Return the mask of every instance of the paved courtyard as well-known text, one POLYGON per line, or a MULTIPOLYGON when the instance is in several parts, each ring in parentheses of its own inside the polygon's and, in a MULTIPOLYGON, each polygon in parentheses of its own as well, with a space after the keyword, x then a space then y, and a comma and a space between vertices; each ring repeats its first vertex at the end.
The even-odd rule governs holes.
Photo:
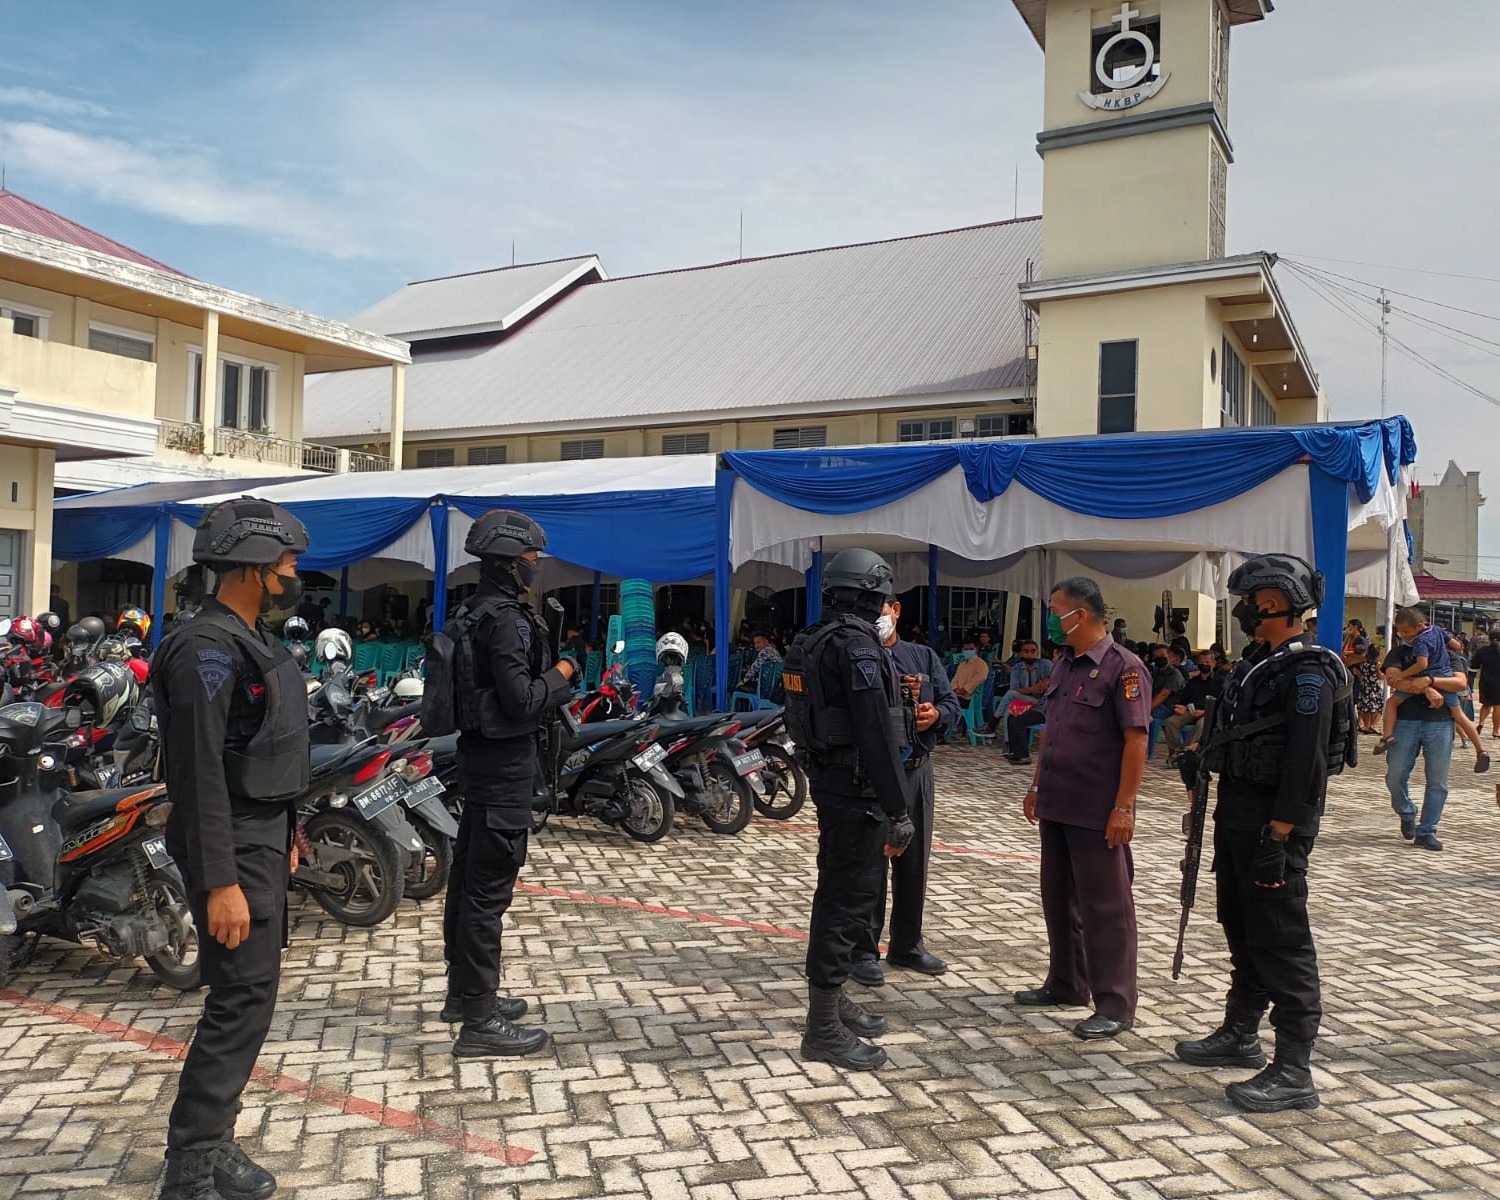
MULTIPOLYGON (((1207 1031, 1219 1019, 1226 967, 1207 878, 1182 981, 1170 981, 1182 804, 1174 776, 1150 768, 1137 841, 1142 1003, 1137 1029, 1112 1043, 1080 1043, 1068 1030, 1082 1012, 1018 1010, 1009 994, 1039 981, 1045 966, 1033 831, 1018 814, 1024 775, 990 750, 953 747, 940 754, 938 840, 929 902, 928 942, 953 968, 939 980, 894 971, 879 992, 854 991, 891 1019, 886 1069, 859 1076, 797 1059, 805 992, 800 975, 816 837, 811 823, 756 822, 739 838, 717 838, 691 823, 649 848, 600 828, 559 821, 535 842, 507 936, 507 990, 529 998, 556 1045, 533 1060, 454 1062, 449 1028, 436 1020, 443 993, 439 904, 404 904, 396 921, 373 931, 346 930, 298 898, 276 1024, 238 1126, 242 1143, 278 1175, 288 1200, 598 1197, 728 1200, 815 1195, 831 1197, 1468 1197, 1500 1195, 1500 816, 1491 779, 1457 769, 1439 855, 1400 842, 1374 759, 1334 785, 1333 804, 1314 862, 1313 892, 1328 1015, 1316 1062, 1322 1109, 1251 1118, 1230 1110, 1221 1088, 1244 1073, 1191 1070, 1170 1058, 1174 1039, 1207 1031)), ((148 972, 51 943, 0 999, 0 1197, 153 1197, 166 1117, 198 999, 157 988, 148 972)))

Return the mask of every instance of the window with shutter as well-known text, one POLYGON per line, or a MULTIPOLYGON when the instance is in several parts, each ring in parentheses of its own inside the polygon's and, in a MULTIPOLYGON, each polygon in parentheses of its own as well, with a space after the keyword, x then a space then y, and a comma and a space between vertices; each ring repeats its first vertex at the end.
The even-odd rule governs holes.
POLYGON ((604 443, 603 439, 564 440, 561 445, 561 461, 575 461, 595 459, 602 459, 604 455, 604 443))
POLYGON ((88 349, 95 351, 102 352, 149 362, 154 359, 154 343, 148 336, 133 337, 123 333, 91 326, 88 337, 88 349))
POLYGON ((708 433, 666 434, 662 435, 661 450, 662 455, 683 455, 708 453, 710 448, 710 437, 708 433))
POLYGON ((779 449, 824 447, 827 443, 827 425, 775 429, 773 433, 773 448, 779 449))
POLYGON ((508 458, 508 447, 504 445, 488 446, 469 447, 467 454, 467 461, 469 466, 482 465, 506 465, 508 458))
POLYGON ((417 468, 423 468, 452 467, 455 462, 455 452, 453 448, 440 448, 418 449, 417 454, 417 468))

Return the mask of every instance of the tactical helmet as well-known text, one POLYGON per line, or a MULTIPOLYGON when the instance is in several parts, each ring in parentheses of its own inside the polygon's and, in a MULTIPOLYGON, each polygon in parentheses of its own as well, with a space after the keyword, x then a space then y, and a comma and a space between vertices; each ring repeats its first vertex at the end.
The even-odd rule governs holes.
POLYGON ((823 589, 835 608, 856 609, 873 621, 884 603, 894 597, 894 575, 889 565, 881 556, 867 549, 851 548, 838 553, 826 566, 823 577, 823 589))
POLYGON ((216 570, 274 565, 286 552, 301 554, 308 548, 308 536, 304 524, 284 508, 271 502, 247 496, 217 504, 204 515, 195 534, 192 550, 193 562, 207 565, 216 570))
POLYGON ((685 664, 688 654, 688 647, 685 639, 679 634, 672 632, 662 636, 656 643, 655 654, 656 660, 661 666, 675 665, 680 666, 685 664), (666 657, 676 655, 676 661, 672 663, 666 662, 666 657))
POLYGON ((546 544, 545 532, 537 522, 522 513, 503 509, 496 509, 485 513, 473 522, 465 542, 465 551, 472 556, 485 559, 516 559, 529 550, 543 551, 546 544))
POLYGON ((1301 558, 1290 554, 1269 554, 1248 559, 1232 572, 1227 585, 1229 594, 1247 596, 1260 588, 1278 589, 1286 595, 1291 609, 1298 614, 1320 605, 1324 595, 1324 576, 1301 558))
POLYGON ((133 630, 136 636, 144 640, 149 636, 151 625, 151 616, 142 609, 136 606, 130 606, 121 611, 117 621, 117 631, 123 633, 133 630))
POLYGON ((325 629, 318 634, 315 644, 315 656, 319 662, 330 663, 338 661, 351 662, 353 657, 353 649, 352 640, 346 631, 339 629, 325 629))
POLYGON ((310 628, 306 620, 294 615, 286 620, 283 627, 283 637, 290 641, 306 641, 310 635, 310 628))

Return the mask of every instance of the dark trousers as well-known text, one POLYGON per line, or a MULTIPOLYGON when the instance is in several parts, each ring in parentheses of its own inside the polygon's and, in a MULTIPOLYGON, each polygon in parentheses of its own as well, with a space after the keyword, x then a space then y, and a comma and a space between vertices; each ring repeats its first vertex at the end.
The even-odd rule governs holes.
POLYGON ((208 988, 203 1011, 182 1068, 177 1096, 168 1120, 168 1148, 173 1151, 206 1149, 232 1138, 242 1094, 270 1028, 274 1014, 286 928, 287 852, 273 846, 236 847, 236 868, 251 916, 250 936, 233 951, 227 950, 208 933, 207 893, 190 890, 188 900, 199 935, 202 981, 208 988))
POLYGON ((891 897, 889 950, 898 954, 913 951, 922 943, 922 927, 927 879, 934 825, 935 791, 932 765, 929 759, 906 775, 909 812, 917 834, 901 856, 888 859, 890 872, 882 872, 880 894, 874 923, 865 942, 856 949, 854 958, 876 959, 886 910, 887 878, 891 897))
POLYGON ((1045 723, 1045 714, 1033 708, 1018 715, 1006 717, 1007 750, 1012 757, 1022 758, 1029 756, 1029 745, 1030 731, 1035 727, 1045 723))
POLYGON ((449 992, 465 995, 480 995, 498 991, 503 918, 511 904, 518 875, 526 859, 529 829, 506 828, 516 819, 504 811, 470 802, 464 808, 454 849, 454 858, 444 909, 444 951, 449 970, 449 992))
POLYGON ((1253 881, 1253 861, 1260 838, 1259 832, 1227 829, 1215 824, 1213 869, 1216 876, 1218 918, 1224 929, 1232 964, 1228 1003, 1259 1016, 1272 1004, 1271 1026, 1295 1041, 1310 1042, 1316 1038, 1322 1014, 1317 958, 1307 910, 1307 866, 1315 839, 1294 834, 1288 838, 1285 880, 1281 888, 1258 888, 1253 881))
POLYGON ((855 951, 870 944, 872 933, 880 922, 886 867, 884 848, 887 825, 884 815, 873 802, 861 805, 856 801, 821 801, 814 795, 819 830, 818 877, 811 915, 806 971, 812 985, 824 988, 840 987, 846 982, 855 951))
POLYGON ((1042 819, 1041 824, 1041 899, 1050 945, 1050 967, 1044 986, 1066 1002, 1087 1005, 1091 999, 1097 1013, 1115 1020, 1133 1020, 1137 1003, 1137 928, 1133 892, 1133 861, 1129 847, 1108 848, 1104 832, 1042 819))

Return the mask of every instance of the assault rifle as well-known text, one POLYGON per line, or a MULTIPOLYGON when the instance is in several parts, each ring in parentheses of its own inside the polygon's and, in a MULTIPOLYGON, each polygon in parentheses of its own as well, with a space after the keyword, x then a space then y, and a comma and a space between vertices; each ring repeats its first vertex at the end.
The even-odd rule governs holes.
POLYGON ((1196 748, 1183 753, 1192 753, 1196 769, 1193 778, 1193 796, 1190 808, 1183 818, 1185 845, 1181 866, 1182 877, 1180 893, 1181 912, 1176 945, 1172 963, 1172 979, 1179 979, 1183 962, 1185 937, 1191 911, 1195 902, 1206 820, 1211 778, 1208 763, 1208 748, 1213 731, 1217 698, 1209 697, 1205 703, 1203 715, 1198 725, 1199 733, 1196 748))

